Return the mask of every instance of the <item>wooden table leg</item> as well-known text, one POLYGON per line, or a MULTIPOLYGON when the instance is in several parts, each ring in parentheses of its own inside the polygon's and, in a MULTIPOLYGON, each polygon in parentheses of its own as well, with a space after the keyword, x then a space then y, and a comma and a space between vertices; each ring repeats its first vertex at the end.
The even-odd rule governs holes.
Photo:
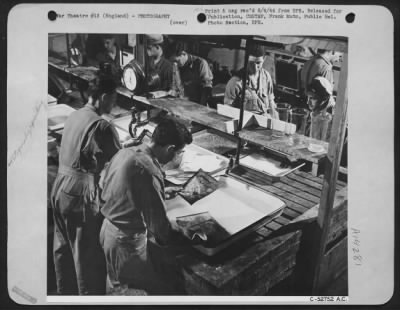
POLYGON ((318 176, 318 172, 319 164, 317 163, 313 163, 312 166, 312 170, 311 172, 313 176, 318 176))

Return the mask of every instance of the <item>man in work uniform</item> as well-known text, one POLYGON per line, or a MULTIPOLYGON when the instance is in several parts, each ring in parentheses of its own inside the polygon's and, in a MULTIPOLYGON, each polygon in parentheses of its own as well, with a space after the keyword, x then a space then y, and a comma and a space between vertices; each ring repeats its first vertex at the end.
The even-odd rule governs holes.
POLYGON ((106 64, 110 66, 109 70, 110 70, 109 74, 113 76, 116 83, 119 83, 122 75, 121 60, 121 52, 119 47, 115 41, 115 37, 111 34, 106 34, 102 37, 104 50, 100 52, 96 55, 96 59, 99 65, 106 64))
POLYGON ((147 54, 150 59, 149 66, 149 71, 147 75, 148 79, 148 91, 168 91, 172 89, 173 66, 171 62, 164 57, 163 46, 162 46, 164 42, 162 34, 153 34, 151 35, 146 35, 147 43, 147 54))
POLYGON ((301 86, 303 90, 305 95, 307 95, 308 87, 316 76, 321 76, 325 78, 333 85, 334 81, 333 76, 333 63, 340 60, 341 54, 334 51, 330 51, 322 49, 318 49, 317 54, 307 61, 304 65, 301 71, 301 86))
POLYGON ((244 109, 257 114, 268 114, 275 118, 280 118, 276 110, 276 105, 274 100, 273 85, 272 79, 269 73, 262 67, 265 59, 265 52, 262 46, 258 45, 251 45, 249 52, 248 67, 240 70, 241 76, 233 76, 228 82, 225 91, 224 104, 230 105, 237 108, 240 108, 243 88, 242 77, 243 74, 247 74, 247 83, 245 91, 244 109))
POLYGON ((164 174, 160 166, 174 160, 184 151, 184 145, 192 143, 192 136, 184 125, 172 119, 163 119, 154 131, 151 144, 123 149, 116 154, 107 167, 104 175, 101 212, 105 217, 100 235, 100 241, 104 250, 110 287, 115 290, 125 286, 141 289, 154 294, 166 294, 173 287, 166 287, 161 275, 155 269, 148 254, 148 240, 155 244, 166 247, 175 241, 177 236, 172 230, 166 214, 165 201, 164 174))
POLYGON ((176 42, 172 45, 171 54, 172 60, 176 63, 179 69, 179 73, 180 79, 183 85, 184 93, 184 97, 188 98, 188 100, 193 101, 202 105, 206 106, 211 96, 212 92, 213 75, 207 61, 200 57, 190 54, 185 51, 184 42, 176 42))
POLYGON ((120 148, 117 132, 113 126, 100 116, 104 113, 109 113, 114 105, 116 100, 115 83, 111 77, 100 76, 96 82, 89 91, 89 102, 82 108, 72 113, 65 123, 59 157, 59 170, 52 189, 51 198, 54 220, 54 243, 53 250, 58 294, 69 295, 98 295, 105 294, 106 272, 104 257, 98 238, 102 220, 98 202, 99 190, 98 186, 99 174, 105 165, 120 148))

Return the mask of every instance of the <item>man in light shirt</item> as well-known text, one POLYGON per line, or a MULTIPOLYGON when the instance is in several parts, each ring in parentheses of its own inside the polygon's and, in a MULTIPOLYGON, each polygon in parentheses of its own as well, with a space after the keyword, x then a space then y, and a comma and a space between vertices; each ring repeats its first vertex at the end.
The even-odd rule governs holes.
POLYGON ((274 100, 273 83, 272 79, 269 73, 262 67, 265 59, 265 52, 263 47, 259 45, 254 45, 250 48, 249 55, 248 64, 247 68, 242 68, 239 72, 239 76, 234 76, 229 80, 225 90, 224 103, 225 104, 240 108, 243 88, 242 81, 243 74, 247 74, 247 84, 245 88, 245 92, 244 109, 251 112, 259 114, 267 114, 274 118, 278 119, 279 116, 276 110, 276 104, 274 100))

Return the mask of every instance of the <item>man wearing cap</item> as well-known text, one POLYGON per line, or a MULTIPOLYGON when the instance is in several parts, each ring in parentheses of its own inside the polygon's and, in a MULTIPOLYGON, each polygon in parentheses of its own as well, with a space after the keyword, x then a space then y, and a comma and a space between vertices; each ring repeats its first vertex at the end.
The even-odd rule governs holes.
POLYGON ((169 91, 172 86, 172 79, 173 67, 171 62, 165 59, 163 49, 163 35, 159 34, 152 34, 150 35, 146 35, 147 43, 147 54, 150 60, 149 65, 147 77, 148 89, 150 91, 169 91))
POLYGON ((269 73, 262 67, 265 59, 265 55, 263 47, 259 45, 253 45, 250 49, 249 53, 248 66, 240 70, 238 76, 234 76, 229 80, 225 91, 224 104, 231 105, 238 108, 241 106, 241 101, 243 88, 242 81, 242 75, 247 73, 247 83, 245 91, 244 109, 259 114, 268 114, 275 118, 279 118, 278 114, 276 110, 276 105, 274 100, 273 85, 272 79, 269 73))
POLYGON ((341 54, 334 51, 330 51, 322 49, 318 49, 317 53, 310 59, 305 63, 301 71, 301 86, 304 91, 304 94, 307 95, 308 87, 311 83, 314 77, 319 76, 325 77, 333 86, 333 63, 340 59, 341 54))
POLYGON ((326 141, 329 139, 330 134, 330 130, 332 118, 332 114, 328 112, 335 104, 334 100, 332 96, 333 87, 329 80, 321 76, 316 76, 311 82, 308 86, 307 96, 308 98, 307 102, 310 110, 311 110, 311 119, 310 136, 313 138, 326 141))
POLYGON ((180 79, 183 85, 184 93, 184 97, 186 97, 190 100, 205 106, 211 96, 212 90, 213 74, 206 60, 200 57, 187 53, 183 42, 175 42, 171 49, 171 58, 178 65, 180 79))

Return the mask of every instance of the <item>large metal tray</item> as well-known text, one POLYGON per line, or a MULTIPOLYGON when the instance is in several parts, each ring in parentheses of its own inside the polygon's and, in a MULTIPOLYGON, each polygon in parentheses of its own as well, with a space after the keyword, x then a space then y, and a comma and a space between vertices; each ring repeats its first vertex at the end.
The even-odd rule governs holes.
POLYGON ((193 134, 193 143, 208 150, 221 155, 225 154, 230 151, 236 150, 238 142, 237 138, 231 135, 211 129, 204 129, 204 130, 197 132, 193 134))
POLYGON ((212 247, 206 247, 202 245, 195 245, 194 248, 208 256, 213 256, 246 236, 282 213, 285 203, 272 195, 238 180, 232 178, 228 176, 219 176, 219 186, 217 190, 204 198, 191 205, 179 196, 167 201, 167 215, 173 227, 179 231, 175 218, 203 212, 209 212, 214 219, 229 233, 229 236, 218 244, 212 247))
POLYGON ((232 169, 232 172, 238 176, 251 175, 251 181, 255 181, 260 179, 269 180, 271 183, 279 181, 281 178, 289 174, 305 165, 304 161, 300 163, 298 162, 289 164, 281 159, 277 159, 276 157, 262 153, 255 152, 244 156, 240 159, 239 165, 232 169), (256 178, 253 177, 258 174, 256 178), (240 172, 241 169, 244 172, 240 172))

